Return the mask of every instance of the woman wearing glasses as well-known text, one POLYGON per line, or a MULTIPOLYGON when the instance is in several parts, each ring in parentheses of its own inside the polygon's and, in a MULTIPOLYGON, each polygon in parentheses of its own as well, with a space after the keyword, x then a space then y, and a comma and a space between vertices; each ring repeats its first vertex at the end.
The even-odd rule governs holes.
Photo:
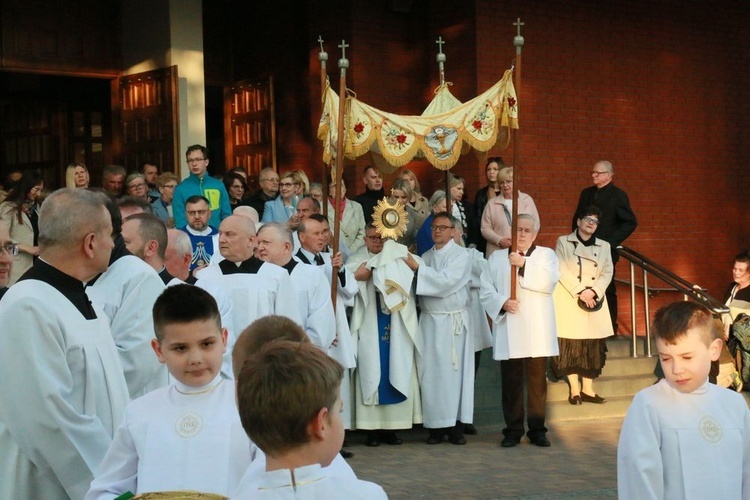
POLYGON ((560 279, 553 294, 560 356, 552 358, 552 369, 557 378, 567 378, 570 388, 568 401, 572 406, 587 403, 603 404, 607 400, 598 395, 593 388, 593 382, 601 373, 606 360, 606 338, 614 334, 606 302, 605 292, 613 278, 614 269, 609 243, 593 236, 597 228, 602 213, 596 206, 590 206, 580 212, 577 219, 577 227, 574 232, 558 239, 556 249, 560 270, 560 279))
POLYGON ((300 198, 298 194, 298 188, 300 184, 292 173, 287 173, 280 178, 279 185, 279 196, 272 200, 265 202, 261 223, 273 222, 286 223, 296 212, 297 202, 300 198))
MULTIPOLYGON (((487 258, 496 250, 510 247, 512 242, 511 235, 513 204, 513 167, 504 167, 499 170, 497 177, 497 182, 500 189, 499 195, 489 200, 483 212, 481 223, 481 233, 486 242, 486 254, 487 258)), ((518 191, 519 204, 517 213, 524 213, 532 215, 536 220, 540 221, 539 215, 533 199, 528 194, 518 191)))
POLYGON ((33 265, 34 258, 39 255, 38 238, 38 229, 37 200, 43 188, 43 182, 41 176, 35 172, 25 172, 21 179, 10 192, 7 198, 0 206, 0 219, 8 226, 12 240, 18 242, 18 253, 14 257, 14 262, 10 278, 9 286, 13 284, 33 265))

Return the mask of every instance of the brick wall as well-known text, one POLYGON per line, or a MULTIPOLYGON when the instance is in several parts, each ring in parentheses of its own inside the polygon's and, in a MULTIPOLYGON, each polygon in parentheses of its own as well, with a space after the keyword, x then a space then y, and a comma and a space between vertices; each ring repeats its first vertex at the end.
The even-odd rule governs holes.
MULTIPOLYGON (((553 247, 556 238, 570 230, 570 220, 580 190, 590 184, 589 171, 597 159, 609 159, 616 167, 615 183, 627 191, 641 224, 627 245, 719 296, 729 281, 733 255, 749 245, 750 227, 744 214, 749 186, 745 166, 750 158, 749 110, 750 36, 743 24, 750 13, 750 5, 743 0, 714 3, 683 2, 678 0, 602 2, 533 0, 508 2, 494 0, 413 2, 409 13, 394 12, 387 2, 352 1, 328 5, 318 1, 305 10, 308 38, 295 48, 310 54, 306 77, 294 77, 294 82, 309 82, 307 89, 285 87, 285 94, 277 95, 283 110, 295 113, 296 134, 288 144, 281 144, 287 165, 304 166, 318 179, 321 152, 313 137, 319 116, 319 69, 315 39, 322 33, 329 56, 329 74, 338 92, 337 45, 343 37, 350 45, 349 86, 363 101, 390 112, 421 114, 438 82, 435 40, 439 34, 446 40, 446 74, 456 98, 467 101, 499 79, 514 59, 512 22, 519 16, 525 22, 521 96, 521 189, 533 195, 543 219, 539 243, 553 247), (308 126, 299 126, 300 116, 306 116, 310 134, 304 138, 308 126)), ((467 180, 466 192, 472 194, 483 185, 483 159, 469 155, 453 169, 467 180)), ((427 196, 439 185, 441 174, 428 165, 415 165, 427 196)), ((351 194, 360 193, 360 168, 370 161, 365 157, 344 171, 351 194)), ((662 302, 678 297, 664 293, 652 301, 652 311, 662 302)), ((491 151, 512 163, 512 148, 491 151)), ((621 319, 629 318, 627 299, 621 301, 621 319)), ((618 277, 627 278, 627 266, 619 265, 618 277)))

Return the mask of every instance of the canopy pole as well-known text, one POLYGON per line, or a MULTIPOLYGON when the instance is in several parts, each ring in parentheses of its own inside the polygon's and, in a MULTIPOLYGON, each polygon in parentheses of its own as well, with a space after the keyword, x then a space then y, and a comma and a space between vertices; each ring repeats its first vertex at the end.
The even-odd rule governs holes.
MULTIPOLYGON (((518 237, 517 230, 518 206, 518 187, 520 179, 520 145, 521 141, 520 132, 520 127, 513 130, 513 146, 514 152, 513 156, 514 160, 513 169, 512 211, 511 238, 511 252, 517 251, 517 241, 518 237)), ((524 39, 521 35, 521 28, 524 24, 519 17, 513 25, 517 27, 517 34, 514 38, 513 42, 516 49, 516 58, 514 75, 515 79, 514 85, 516 91, 516 95, 520 97, 521 89, 522 65, 522 48, 524 44, 524 39)), ((517 276, 517 270, 516 266, 511 266, 511 281, 510 296, 511 300, 516 300, 517 276)))
MULTIPOLYGON (((320 51, 318 56, 321 66, 320 80, 321 86, 321 93, 322 99, 324 99, 327 85, 327 65, 328 55, 324 50, 322 37, 319 35, 317 42, 320 44, 320 51)), ((322 169, 322 196, 323 200, 321 209, 324 216, 327 217, 328 213, 328 207, 329 177, 328 169, 324 162, 322 169)))
MULTIPOLYGON (((442 51, 442 47, 445 43, 445 42, 440 35, 439 38, 434 42, 439 46, 439 51, 435 58, 438 63, 440 87, 445 84, 445 66, 446 56, 442 51)), ((451 209, 450 180, 450 174, 449 169, 444 171, 444 179, 446 199, 446 212, 451 213, 451 209)))
MULTIPOLYGON (((340 69, 340 85, 339 98, 338 121, 337 151, 335 163, 335 194, 334 217, 333 252, 334 257, 339 251, 339 240, 341 220, 341 191, 343 174, 344 156, 345 111, 347 91, 346 88, 346 71, 349 66, 349 62, 346 58, 345 53, 345 49, 349 46, 344 39, 338 47, 342 49, 342 56, 338 61, 338 66, 340 69)), ((336 306, 338 278, 339 267, 335 266, 332 270, 331 289, 331 295, 333 306, 335 311, 336 306)))

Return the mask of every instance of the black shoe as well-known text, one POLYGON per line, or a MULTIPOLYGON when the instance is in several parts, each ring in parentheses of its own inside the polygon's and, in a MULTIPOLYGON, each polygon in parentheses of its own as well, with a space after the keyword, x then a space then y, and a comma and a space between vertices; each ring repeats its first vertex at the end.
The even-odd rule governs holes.
POLYGON ((376 447, 380 445, 380 440, 379 440, 377 432, 368 432, 367 438, 365 442, 365 446, 374 447, 376 447))
POLYGON ((341 451, 340 449, 340 454, 343 458, 347 459, 348 458, 352 458, 354 454, 352 452, 342 449, 341 451))
POLYGON ((590 403, 601 404, 606 403, 606 399, 601 397, 597 394, 596 393, 593 397, 583 392, 581 392, 581 400, 584 402, 590 403))
POLYGON ((432 445, 441 443, 444 439, 444 435, 441 429, 431 429, 429 436, 426 442, 428 445, 432 445))
POLYGON ((464 424, 464 434, 471 435, 477 435, 477 430, 473 424, 464 424))
POLYGON ((380 436, 380 440, 384 443, 390 445, 401 445, 403 441, 397 436, 395 432, 383 432, 380 436))
POLYGON ((580 395, 576 395, 574 396, 569 396, 568 400, 569 404, 574 405, 581 405, 582 403, 582 399, 580 395))
POLYGON ((452 434, 450 438, 450 443, 454 444, 455 445, 465 445, 467 442, 463 434, 452 434))
POLYGON ((529 438, 530 442, 535 445, 541 447, 550 447, 551 443, 547 437, 543 434, 540 434, 529 438))
POLYGON ((507 448, 516 446, 520 441, 520 439, 516 437, 509 436, 505 436, 503 440, 501 442, 501 447, 507 448))

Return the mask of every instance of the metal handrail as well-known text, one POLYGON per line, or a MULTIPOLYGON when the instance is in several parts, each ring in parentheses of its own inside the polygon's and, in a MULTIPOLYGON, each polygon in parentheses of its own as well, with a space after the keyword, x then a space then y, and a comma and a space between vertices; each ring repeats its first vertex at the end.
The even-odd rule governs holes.
POLYGON ((637 332, 635 308, 635 265, 639 266, 643 273, 644 309, 646 321, 646 357, 652 357, 651 344, 649 301, 648 274, 650 273, 684 295, 685 300, 692 299, 708 308, 716 315, 729 313, 729 307, 707 294, 705 290, 679 276, 628 247, 618 246, 617 250, 619 255, 630 262, 631 312, 632 338, 632 357, 637 358, 637 332))

